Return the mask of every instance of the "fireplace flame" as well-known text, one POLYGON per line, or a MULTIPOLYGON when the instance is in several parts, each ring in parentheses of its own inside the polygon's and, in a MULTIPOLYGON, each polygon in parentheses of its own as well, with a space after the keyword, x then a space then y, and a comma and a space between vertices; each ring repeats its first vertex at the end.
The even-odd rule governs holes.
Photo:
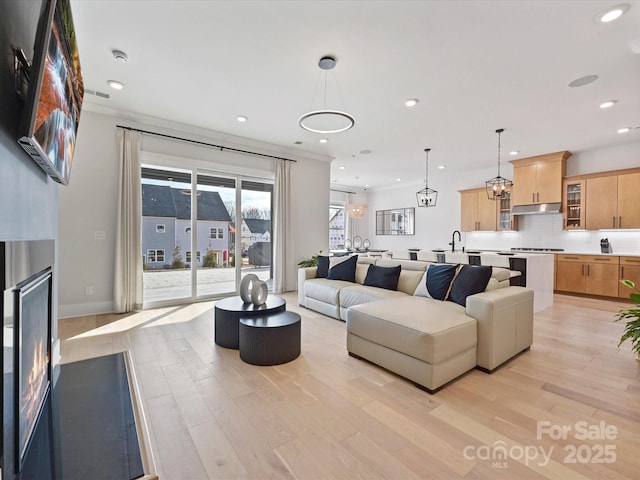
MULTIPOLYGON (((43 394, 46 387, 46 381, 45 381, 49 359, 45 352, 44 341, 42 338, 34 345, 32 367, 26 375, 25 382, 22 388, 22 413, 21 417, 28 426, 34 423, 39 412, 43 394)), ((23 432, 27 434, 30 432, 23 432)))

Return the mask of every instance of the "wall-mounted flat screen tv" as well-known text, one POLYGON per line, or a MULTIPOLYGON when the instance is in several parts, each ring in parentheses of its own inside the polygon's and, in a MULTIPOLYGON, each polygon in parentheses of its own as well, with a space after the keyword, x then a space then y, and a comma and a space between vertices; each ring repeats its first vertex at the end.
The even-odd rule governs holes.
POLYGON ((19 143, 24 149, 55 181, 65 185, 68 185, 84 92, 77 45, 70 4, 70 0, 46 0, 38 26, 34 48, 34 55, 29 74, 29 85, 19 143))

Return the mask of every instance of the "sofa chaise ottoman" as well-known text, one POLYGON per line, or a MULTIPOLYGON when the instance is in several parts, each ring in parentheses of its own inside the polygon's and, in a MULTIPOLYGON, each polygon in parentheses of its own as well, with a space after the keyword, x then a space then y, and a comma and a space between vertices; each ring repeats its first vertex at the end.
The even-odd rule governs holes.
POLYGON ((426 299, 412 296, 406 296, 353 306, 347 313, 347 349, 350 355, 368 360, 389 370, 399 374, 430 391, 434 390, 476 366, 477 344, 477 327, 475 319, 466 315, 463 307, 452 302, 435 301, 429 305, 429 315, 424 314, 426 299))

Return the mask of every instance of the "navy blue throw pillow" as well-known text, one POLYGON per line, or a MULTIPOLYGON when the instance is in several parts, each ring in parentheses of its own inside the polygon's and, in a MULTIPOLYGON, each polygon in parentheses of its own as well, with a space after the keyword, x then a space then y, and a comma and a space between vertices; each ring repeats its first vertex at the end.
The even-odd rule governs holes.
POLYGON ((318 256, 318 264, 317 269, 316 278, 326 278, 328 273, 329 267, 329 257, 327 256, 318 256))
POLYGON ((358 257, 357 255, 353 255, 346 260, 339 263, 328 269, 327 279, 336 280, 341 280, 350 282, 355 283, 355 278, 356 266, 358 257))
POLYGON ((414 293, 415 296, 422 296, 442 300, 446 299, 452 282, 457 272, 459 264, 430 264, 421 279, 414 293))
POLYGON ((448 299, 466 308, 466 300, 468 296, 483 292, 486 288, 492 274, 492 266, 487 266, 463 265, 458 274, 455 278, 452 284, 448 299))
POLYGON ((457 264, 433 264, 428 266, 426 277, 426 283, 427 291, 430 297, 439 300, 445 300, 450 287, 451 283, 455 276, 459 265, 457 264))
POLYGON ((364 284, 364 285, 369 286, 378 287, 390 290, 397 290, 398 281, 401 270, 401 266, 399 265, 395 267, 382 267, 371 264, 368 269, 364 284))

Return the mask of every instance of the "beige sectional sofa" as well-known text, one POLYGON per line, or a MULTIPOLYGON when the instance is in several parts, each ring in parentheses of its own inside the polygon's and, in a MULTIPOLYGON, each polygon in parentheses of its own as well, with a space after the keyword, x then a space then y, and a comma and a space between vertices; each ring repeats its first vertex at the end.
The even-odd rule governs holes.
POLYGON ((359 258, 356 268, 356 283, 316 277, 316 267, 300 268, 298 274, 298 299, 300 305, 347 322, 347 349, 350 355, 367 360, 402 376, 429 391, 433 392, 474 367, 490 372, 514 356, 530 347, 533 339, 533 290, 521 287, 509 286, 509 270, 494 268, 485 292, 468 296, 464 307, 456 303, 413 295, 425 271, 431 263, 422 261, 359 258), (363 285, 370 264, 385 267, 402 266, 396 291, 363 285))

